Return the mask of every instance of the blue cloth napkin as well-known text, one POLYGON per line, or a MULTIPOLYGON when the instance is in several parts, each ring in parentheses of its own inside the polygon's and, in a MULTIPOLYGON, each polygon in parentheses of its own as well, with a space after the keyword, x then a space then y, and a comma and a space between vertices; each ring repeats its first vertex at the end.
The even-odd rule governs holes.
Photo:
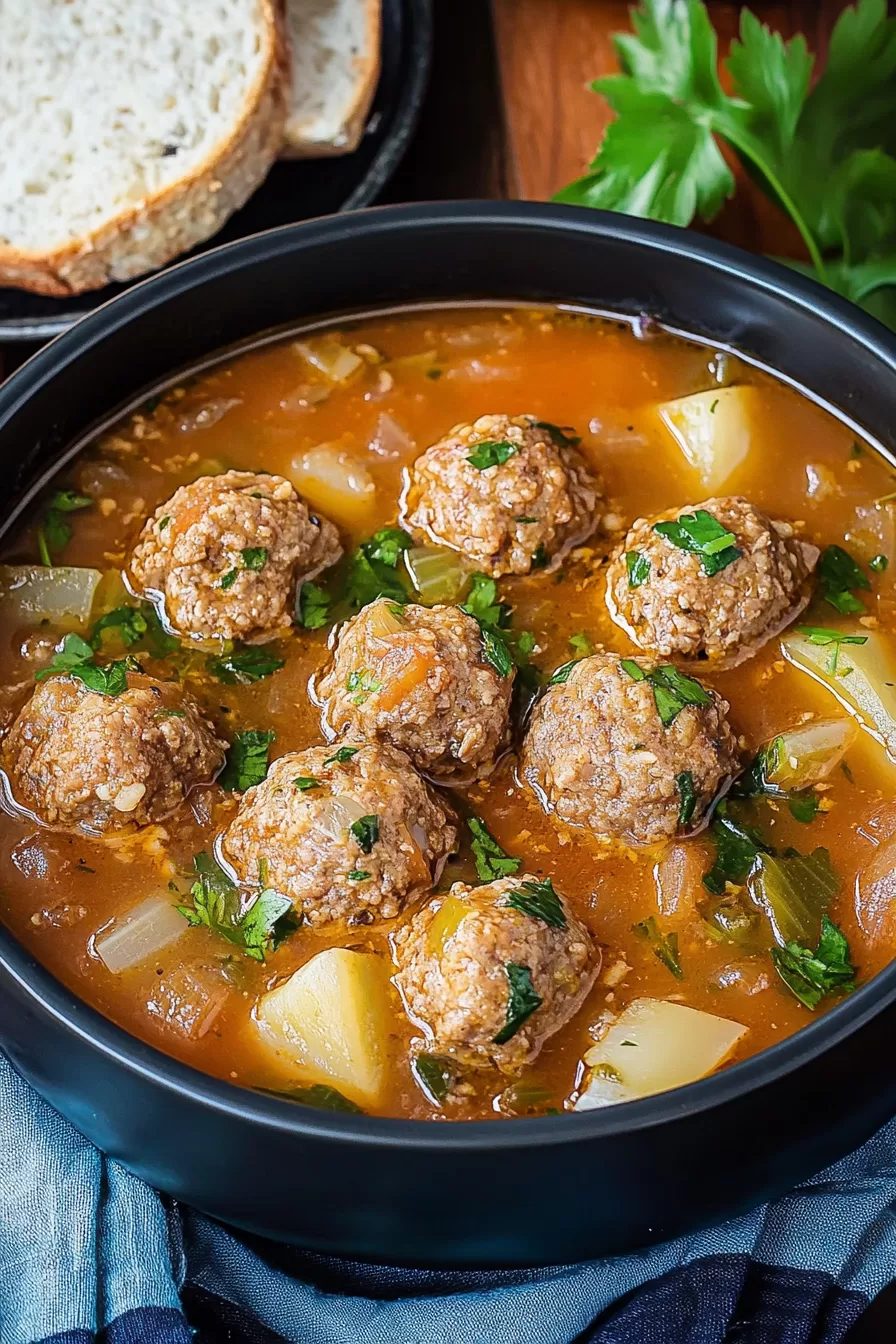
POLYGON ((394 1269, 336 1260, 238 1234, 165 1200, 113 1161, 106 1159, 37 1096, 0 1055, 0 1344, 92 1344, 101 1330, 103 1344, 193 1344, 194 1339, 274 1344, 574 1344, 838 1344, 875 1294, 896 1275, 896 1120, 853 1154, 779 1201, 715 1229, 664 1244, 639 1254, 544 1270, 464 1273, 394 1269))

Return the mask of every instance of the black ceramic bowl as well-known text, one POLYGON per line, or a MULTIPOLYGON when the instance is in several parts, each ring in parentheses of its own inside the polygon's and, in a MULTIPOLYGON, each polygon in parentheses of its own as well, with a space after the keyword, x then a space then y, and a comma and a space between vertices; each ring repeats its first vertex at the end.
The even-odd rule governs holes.
MULTIPOLYGON (((211 1214, 250 1229, 325 1251, 404 1262, 481 1265, 568 1261, 618 1252, 722 1219, 788 1188, 855 1146, 896 1111, 896 1072, 889 1063, 896 1022, 896 964, 801 1033, 719 1075, 672 1093, 593 1113, 497 1123, 427 1124, 331 1114, 256 1095, 193 1071, 129 1036, 71 996, 0 927, 0 1041, 22 1073, 90 1139, 148 1181, 211 1214)), ((0 390, 0 454, 9 478, 2 528, 9 529, 46 471, 58 465, 93 424, 167 376, 255 333, 321 314, 428 300, 479 298, 563 301, 653 318, 741 349, 834 407, 892 449, 896 432, 896 339, 857 309, 789 271, 691 233, 612 215, 526 203, 391 208, 284 228, 216 250, 145 282, 78 323, 23 367, 0 390)))

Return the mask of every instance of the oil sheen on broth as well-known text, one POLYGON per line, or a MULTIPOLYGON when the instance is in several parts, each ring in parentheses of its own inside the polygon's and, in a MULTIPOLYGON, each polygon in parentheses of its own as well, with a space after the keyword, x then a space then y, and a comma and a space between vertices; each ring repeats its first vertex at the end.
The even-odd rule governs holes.
MULTIPOLYGON (((801 1027, 892 959, 896 810, 891 803, 896 736, 893 477, 871 448, 805 397, 732 357, 655 330, 550 310, 468 308, 387 315, 257 348, 176 385, 103 435, 64 474, 5 550, 4 564, 45 570, 16 589, 4 570, 2 676, 8 799, 0 816, 2 917, 32 953, 77 994, 122 1026, 179 1059, 238 1084, 374 1113, 434 1119, 532 1115, 618 1101, 684 1082, 768 1047, 801 1027), (335 566, 325 537, 293 626, 294 582, 273 643, 247 625, 216 640, 167 637, 138 598, 131 558, 145 522, 185 484, 214 478, 187 521, 157 516, 149 572, 169 526, 186 528, 209 511, 229 471, 261 473, 247 503, 273 508, 263 473, 293 482, 312 522, 332 521, 345 555, 335 566), (51 659, 60 670, 37 684, 63 720, 90 690, 113 702, 115 686, 64 664, 106 669, 130 656, 120 684, 172 683, 158 702, 175 762, 201 780, 162 821, 121 793, 111 801, 147 823, 94 835, 62 811, 42 825, 40 790, 23 798, 14 755, 28 735, 11 726, 51 659), (398 528, 402 483, 426 448, 489 415, 450 461, 433 464, 449 491, 472 472, 486 485, 550 452, 583 465, 575 508, 549 546, 498 563, 492 594, 487 561, 394 533, 357 554, 380 530, 398 528), (707 584, 736 586, 746 558, 782 541, 751 529, 757 518, 789 521, 781 570, 745 600, 754 633, 718 649, 650 651, 664 615, 699 608, 707 584), (463 680, 464 694, 441 688, 471 750, 455 758, 402 715, 402 697, 447 671, 463 680), (270 732, 269 798, 244 823, 240 791, 205 782, 235 738, 246 748, 222 778, 236 785, 261 774, 270 732), (59 583, 84 566, 102 572, 87 619, 59 615, 59 583), (337 629, 382 580, 387 594, 330 666, 337 629), (362 663, 393 639, 417 651, 384 666, 385 688, 362 663), (334 844, 353 856, 338 897, 313 865, 331 863, 334 844), (201 913, 193 859, 204 852, 212 876, 211 919, 201 913), (619 759, 621 726, 629 713, 635 770, 619 759), (613 755, 596 767, 587 750, 598 728, 613 755), (468 605, 473 616, 416 612, 435 603, 468 605), (216 861, 244 880, 240 892, 221 887, 216 861), (199 728, 178 707, 183 687, 196 702, 199 728), (673 583, 682 572, 697 586, 678 601, 673 583), (379 895, 346 896, 346 876, 379 895), (464 1005, 450 1000, 462 962, 464 1005), (277 759, 303 752, 299 772, 277 759), (435 672, 429 654, 451 646, 435 672), (58 683, 75 686, 60 709, 58 683)), ((207 541, 206 563, 221 573, 202 599, 213 616, 274 563, 274 550, 238 537, 207 541)), ((408 486, 402 518, 408 528, 433 502, 417 476, 421 513, 408 486)), ((554 474, 537 478, 539 519, 554 474)))

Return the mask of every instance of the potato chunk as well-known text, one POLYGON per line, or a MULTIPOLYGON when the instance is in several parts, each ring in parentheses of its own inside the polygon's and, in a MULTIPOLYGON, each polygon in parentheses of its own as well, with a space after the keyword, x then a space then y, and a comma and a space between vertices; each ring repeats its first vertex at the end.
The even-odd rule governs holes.
POLYGON ((714 389, 664 403, 657 408, 661 420, 671 433, 688 464, 698 473, 703 486, 711 493, 723 487, 747 455, 758 405, 758 390, 748 385, 714 389))
POLYGON ((387 1046, 390 1016, 388 969, 377 955, 332 947, 317 954, 283 984, 264 995, 255 1012, 261 1030, 279 1053, 298 1066, 303 1080, 330 1083, 362 1105, 376 1105, 382 1098, 387 1072, 387 1046))
POLYGON ((601 1041, 586 1054, 585 1060, 592 1070, 588 1084, 576 1103, 576 1110, 593 1109, 662 1092, 697 1080, 710 1073, 727 1060, 749 1029, 736 1022, 676 1003, 645 998, 633 1001, 623 1012, 601 1041))

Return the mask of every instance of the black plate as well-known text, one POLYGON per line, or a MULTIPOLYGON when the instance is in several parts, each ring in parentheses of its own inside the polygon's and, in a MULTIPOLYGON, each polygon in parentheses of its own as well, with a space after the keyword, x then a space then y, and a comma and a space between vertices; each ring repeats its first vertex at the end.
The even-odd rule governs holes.
MULTIPOLYGON (((381 75, 363 138, 355 153, 335 158, 278 162, 244 207, 214 236, 185 255, 190 257, 211 248, 276 226, 369 205, 377 198, 401 159, 417 121, 429 74, 432 34, 432 0, 383 0, 381 75)), ((50 298, 15 289, 0 288, 0 341, 46 341, 138 281, 112 285, 67 299, 50 298)))

